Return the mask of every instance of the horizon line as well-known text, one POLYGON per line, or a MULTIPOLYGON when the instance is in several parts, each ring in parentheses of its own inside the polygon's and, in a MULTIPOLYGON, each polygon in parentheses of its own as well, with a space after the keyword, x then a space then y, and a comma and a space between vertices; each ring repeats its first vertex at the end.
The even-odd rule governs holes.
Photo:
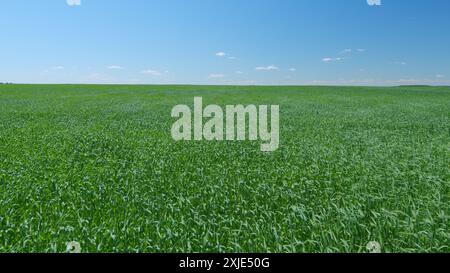
POLYGON ((112 86, 227 86, 234 87, 232 86, 255 87, 377 87, 381 88, 385 87, 450 87, 450 85, 442 85, 422 84, 388 85, 356 85, 334 84, 270 84, 140 84, 132 83, 134 84, 126 83, 24 83, 4 82, 0 82, 0 86, 3 85, 67 85, 77 85, 84 86, 82 85, 112 86))

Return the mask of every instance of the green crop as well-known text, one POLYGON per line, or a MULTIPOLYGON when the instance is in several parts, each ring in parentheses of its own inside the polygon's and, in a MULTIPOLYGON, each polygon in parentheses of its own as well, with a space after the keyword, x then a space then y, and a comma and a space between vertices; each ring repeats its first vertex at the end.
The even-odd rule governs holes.
POLYGON ((1 85, 0 90, 0 252, 66 252, 68 242, 79 242, 82 252, 366 252, 367 243, 373 241, 379 242, 383 252, 450 252, 450 87, 274 87, 213 86, 1 85), (260 151, 258 142, 219 142, 197 141, 175 142, 171 137, 171 108, 178 104, 192 105, 194 96, 202 96, 204 104, 233 105, 280 105, 280 148, 271 154, 260 151))

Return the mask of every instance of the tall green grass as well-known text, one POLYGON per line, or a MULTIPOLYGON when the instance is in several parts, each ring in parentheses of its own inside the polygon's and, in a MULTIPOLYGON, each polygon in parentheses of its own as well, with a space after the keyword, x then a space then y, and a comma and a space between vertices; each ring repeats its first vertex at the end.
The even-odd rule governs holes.
POLYGON ((0 252, 65 252, 67 242, 79 241, 83 252, 365 252, 369 241, 379 241, 383 252, 450 252, 450 87, 404 87, 382 88, 356 87, 278 87, 166 86, 22 85, 2 85, 0 89, 0 252), (202 96, 205 104, 280 104, 281 148, 272 154, 259 152, 259 142, 174 142, 170 135, 172 107, 178 104, 193 104, 193 96, 202 96))

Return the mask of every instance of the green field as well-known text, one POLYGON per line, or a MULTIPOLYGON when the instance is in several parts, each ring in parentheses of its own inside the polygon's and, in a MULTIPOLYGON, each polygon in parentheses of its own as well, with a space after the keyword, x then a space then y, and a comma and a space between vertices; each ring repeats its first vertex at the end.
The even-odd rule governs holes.
POLYGON ((450 252, 450 87, 296 87, 152 86, 40 85, 0 85, 0 252, 65 252, 67 242, 78 241, 85 252, 365 252, 368 241, 379 241, 384 252, 450 252), (204 104, 260 104, 280 105, 280 148, 274 153, 261 153, 258 142, 174 142, 169 131, 174 121, 170 114, 172 107, 178 104, 193 104, 193 96, 202 96, 204 104))

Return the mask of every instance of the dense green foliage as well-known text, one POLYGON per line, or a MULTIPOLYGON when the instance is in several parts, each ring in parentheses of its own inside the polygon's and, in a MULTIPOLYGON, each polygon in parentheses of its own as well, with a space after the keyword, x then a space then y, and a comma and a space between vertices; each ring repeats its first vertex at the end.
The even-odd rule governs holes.
POLYGON ((245 87, 205 86, 100 86, 78 85, 1 85, 0 90, 0 252, 65 252, 67 242, 79 241, 83 252, 364 252, 369 241, 380 241, 384 252, 450 252, 450 87, 404 87, 382 88, 354 87, 245 87), (280 104, 281 148, 273 153, 261 153, 257 142, 174 142, 170 135, 172 107, 178 104, 193 104, 193 96, 202 96, 205 104, 280 104))

